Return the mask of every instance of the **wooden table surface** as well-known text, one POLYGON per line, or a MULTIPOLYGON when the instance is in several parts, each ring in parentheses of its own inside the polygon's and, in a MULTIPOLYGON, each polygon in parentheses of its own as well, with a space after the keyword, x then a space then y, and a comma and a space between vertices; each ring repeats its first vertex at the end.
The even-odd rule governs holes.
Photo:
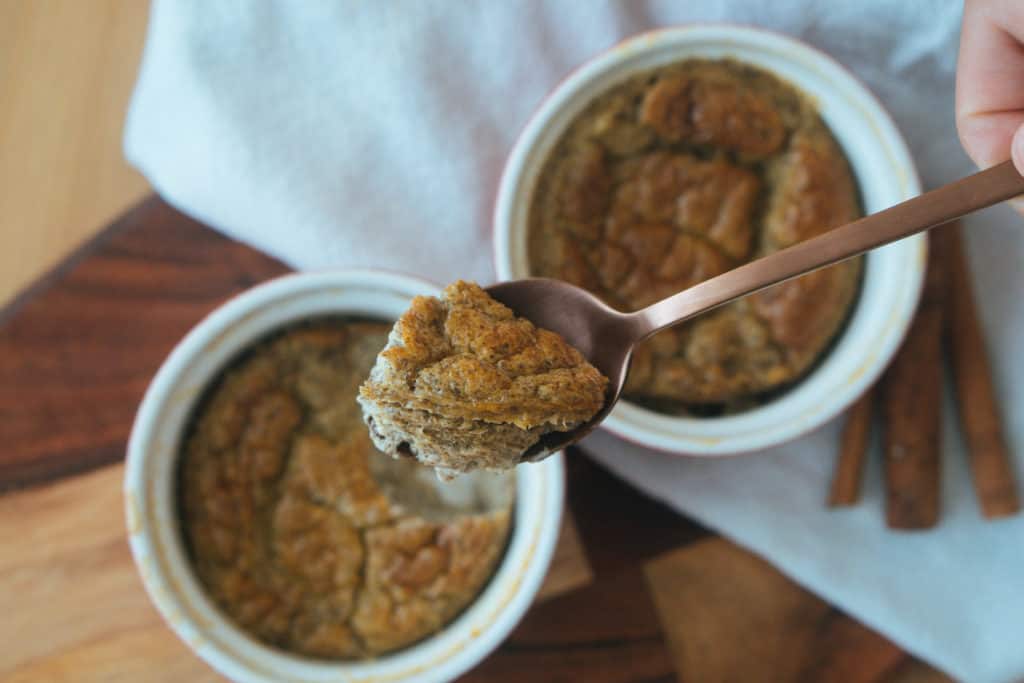
MULTIPOLYGON (((151 377, 174 343, 198 320, 226 298, 287 268, 188 219, 155 197, 142 202, 0 312, 0 561, 0 643, 0 679, 11 681, 191 681, 222 680, 180 643, 150 605, 133 568, 123 529, 120 487, 125 444, 135 409, 151 377)), ((550 590, 555 596, 537 603, 507 640, 464 679, 468 681, 944 681, 948 679, 841 612, 807 593, 756 557, 631 489, 577 451, 568 454, 568 512, 576 525, 582 553, 587 575, 550 590)))
POLYGON ((115 217, 149 193, 146 180, 128 165, 121 150, 122 129, 143 46, 149 9, 149 0, 0 0, 0 225, 0 305, 115 217))

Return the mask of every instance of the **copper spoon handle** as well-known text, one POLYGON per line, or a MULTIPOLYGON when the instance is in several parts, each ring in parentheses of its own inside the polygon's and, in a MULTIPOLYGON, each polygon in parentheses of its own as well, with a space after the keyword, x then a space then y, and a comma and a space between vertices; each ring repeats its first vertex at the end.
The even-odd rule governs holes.
POLYGON ((972 175, 815 237, 741 266, 653 304, 633 314, 638 341, 664 328, 748 294, 865 252, 1024 193, 1024 178, 1016 170, 1010 160, 972 175))

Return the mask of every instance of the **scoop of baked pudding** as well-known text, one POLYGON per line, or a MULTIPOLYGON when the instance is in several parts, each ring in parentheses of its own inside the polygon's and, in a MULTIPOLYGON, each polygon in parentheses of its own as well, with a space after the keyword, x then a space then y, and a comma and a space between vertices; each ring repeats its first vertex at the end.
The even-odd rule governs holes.
POLYGON ((570 430, 590 419, 604 404, 607 379, 557 334, 535 326, 492 298, 476 284, 459 281, 448 286, 439 298, 418 296, 396 324, 367 381, 360 387, 359 401, 374 444, 385 453, 413 455, 444 478, 475 469, 504 470, 512 468, 545 433, 570 430))

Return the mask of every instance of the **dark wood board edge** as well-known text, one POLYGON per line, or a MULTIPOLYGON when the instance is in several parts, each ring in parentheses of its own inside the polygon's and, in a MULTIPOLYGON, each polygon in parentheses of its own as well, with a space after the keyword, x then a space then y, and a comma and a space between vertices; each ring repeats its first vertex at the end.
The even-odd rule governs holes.
POLYGON ((168 352, 187 331, 223 301, 253 285, 289 271, 285 265, 186 216, 155 195, 139 202, 0 309, 0 474, 0 491, 10 491, 47 483, 122 459, 130 428, 143 393, 168 352))
POLYGON ((154 206, 164 202, 158 196, 151 195, 125 210, 111 223, 76 248, 62 260, 14 295, 0 310, 0 325, 4 324, 13 317, 31 300, 45 292, 56 284, 82 262, 102 249, 117 235, 137 223, 138 216, 154 206))

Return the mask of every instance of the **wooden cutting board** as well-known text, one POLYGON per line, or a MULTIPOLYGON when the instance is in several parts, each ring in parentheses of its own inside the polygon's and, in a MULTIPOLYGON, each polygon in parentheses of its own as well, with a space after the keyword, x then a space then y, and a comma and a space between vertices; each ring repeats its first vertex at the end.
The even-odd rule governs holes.
MULTIPOLYGON (((120 488, 124 447, 135 409, 153 373, 176 341, 218 303, 254 284, 287 270, 282 264, 215 233, 153 197, 137 206, 0 313, 0 491, 0 600, 5 612, 0 624, 0 679, 15 681, 190 681, 221 680, 167 630, 146 597, 132 565, 123 531, 120 488)), ((760 560, 624 485, 577 450, 568 454, 568 521, 542 596, 506 642, 463 679, 467 681, 653 681, 758 680, 931 681, 948 680, 876 634, 797 587, 760 560)))

